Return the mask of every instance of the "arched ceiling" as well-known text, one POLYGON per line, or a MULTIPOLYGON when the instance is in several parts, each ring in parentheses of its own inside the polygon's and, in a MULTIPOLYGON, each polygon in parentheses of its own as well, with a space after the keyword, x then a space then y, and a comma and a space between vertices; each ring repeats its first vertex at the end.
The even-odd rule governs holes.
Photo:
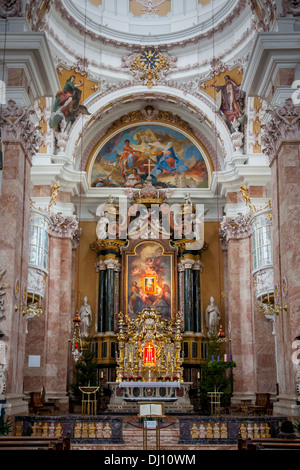
POLYGON ((59 11, 64 19, 75 26, 84 28, 91 34, 99 35, 104 40, 127 44, 134 44, 138 46, 170 44, 196 37, 200 38, 210 34, 214 31, 218 31, 241 14, 245 6, 246 1, 230 0, 195 0, 191 1, 177 0, 118 0, 113 2, 106 0, 62 0, 62 2, 56 2, 55 6, 59 11))
MULTIPOLYGON (((49 2, 28 0, 27 7, 28 28, 37 31, 45 31, 62 89, 68 75, 76 74, 76 83, 84 82, 85 93, 82 101, 91 115, 79 116, 68 129, 68 136, 63 142, 64 150, 53 157, 53 162, 65 162, 64 175, 66 185, 75 177, 82 186, 81 193, 91 200, 95 197, 96 190, 91 197, 87 178, 84 183, 79 173, 86 170, 90 156, 113 123, 132 112, 142 111, 149 104, 156 110, 168 112, 185 122, 193 129, 194 134, 206 149, 214 170, 224 170, 233 153, 231 134, 233 130, 218 113, 214 85, 223 85, 227 73, 240 85, 252 46, 254 34, 253 23, 254 14, 249 0, 113 0, 53 0, 49 2), (143 52, 148 50, 157 52, 167 66, 150 84, 141 80, 141 74, 132 67, 143 52)), ((213 200, 218 190, 214 181, 209 194, 213 200)), ((78 184, 73 193, 76 197, 78 191, 78 184)))

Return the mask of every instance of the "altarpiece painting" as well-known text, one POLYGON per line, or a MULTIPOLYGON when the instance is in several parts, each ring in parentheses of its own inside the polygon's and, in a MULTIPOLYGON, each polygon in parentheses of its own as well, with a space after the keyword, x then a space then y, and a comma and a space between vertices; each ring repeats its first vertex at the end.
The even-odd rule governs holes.
POLYGON ((174 252, 168 250, 161 242, 146 240, 137 242, 130 251, 124 253, 125 273, 123 280, 125 284, 125 310, 130 318, 136 318, 137 314, 146 308, 154 308, 161 313, 162 318, 171 320, 174 312, 174 262, 174 252))

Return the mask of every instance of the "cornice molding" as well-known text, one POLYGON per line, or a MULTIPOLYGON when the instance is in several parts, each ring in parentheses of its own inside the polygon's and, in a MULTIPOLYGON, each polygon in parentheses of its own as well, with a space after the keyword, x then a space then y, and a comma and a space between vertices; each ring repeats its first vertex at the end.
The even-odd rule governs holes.
POLYGON ((273 83, 279 68, 286 68, 297 67, 300 61, 299 37, 299 33, 263 32, 257 34, 247 67, 244 73, 242 83, 242 89, 246 92, 248 96, 257 96, 263 99, 267 99, 270 89, 270 84, 273 83))
POLYGON ((59 81, 54 67, 52 57, 47 39, 45 33, 41 32, 31 32, 27 31, 23 32, 8 32, 6 36, 0 31, 0 43, 6 44, 5 59, 5 67, 8 69, 22 68, 26 75, 34 101, 44 96, 55 96, 56 92, 60 87, 59 81))

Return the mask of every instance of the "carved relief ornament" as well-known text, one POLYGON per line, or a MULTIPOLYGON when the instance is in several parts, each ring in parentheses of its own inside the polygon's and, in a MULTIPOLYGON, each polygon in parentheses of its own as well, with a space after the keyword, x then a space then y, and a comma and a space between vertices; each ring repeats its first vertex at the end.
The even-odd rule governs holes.
POLYGON ((267 110, 270 117, 270 120, 266 124, 262 125, 263 132, 261 140, 263 151, 268 157, 271 164, 276 155, 278 149, 281 143, 285 141, 295 142, 300 140, 300 106, 295 107, 291 98, 286 100, 285 105, 281 107, 277 107, 273 110, 267 110))
POLYGON ((18 107, 13 100, 8 100, 8 106, 2 110, 1 120, 1 124, 3 131, 3 141, 21 142, 29 158, 31 158, 39 149, 41 142, 41 137, 37 127, 32 123, 31 116, 36 113, 32 110, 29 110, 23 107, 18 107))
POLYGON ((61 214, 63 213, 58 213, 56 214, 52 214, 50 217, 52 223, 49 228, 49 233, 52 237, 63 238, 71 238, 72 240, 78 236, 78 222, 75 216, 70 216, 66 217, 61 214))
POLYGON ((300 1, 298 0, 283 0, 282 3, 282 16, 286 16, 290 14, 294 16, 299 16, 300 14, 300 1))
POLYGON ((152 122, 156 121, 176 125, 185 130, 192 133, 194 131, 189 124, 178 116, 168 111, 158 110, 149 105, 144 108, 144 109, 137 111, 130 112, 129 114, 123 116, 117 120, 112 123, 111 127, 106 132, 110 132, 123 126, 131 123, 145 121, 152 122))
POLYGON ((219 234, 221 243, 223 249, 226 249, 228 241, 231 239, 240 239, 249 237, 251 234, 251 227, 250 222, 251 216, 249 213, 247 214, 238 213, 235 218, 229 218, 225 216, 222 221, 219 234))
POLYGON ((4 18, 11 17, 18 17, 22 16, 22 1, 20 0, 0 0, 0 17, 4 18))

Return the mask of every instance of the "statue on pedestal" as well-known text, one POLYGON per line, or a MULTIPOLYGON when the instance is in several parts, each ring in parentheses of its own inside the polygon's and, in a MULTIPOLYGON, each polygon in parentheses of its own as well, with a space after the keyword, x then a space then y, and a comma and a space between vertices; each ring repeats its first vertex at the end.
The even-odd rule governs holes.
POLYGON ((92 320, 92 315, 91 308, 87 301, 88 301, 88 299, 86 295, 83 300, 83 304, 78 312, 81 320, 81 326, 80 324, 81 332, 82 336, 85 337, 89 336, 92 320))
POLYGON ((220 318, 220 312, 217 306, 215 305, 213 297, 210 297, 210 303, 207 307, 205 313, 205 318, 206 324, 208 331, 208 335, 217 335, 219 330, 220 318))

